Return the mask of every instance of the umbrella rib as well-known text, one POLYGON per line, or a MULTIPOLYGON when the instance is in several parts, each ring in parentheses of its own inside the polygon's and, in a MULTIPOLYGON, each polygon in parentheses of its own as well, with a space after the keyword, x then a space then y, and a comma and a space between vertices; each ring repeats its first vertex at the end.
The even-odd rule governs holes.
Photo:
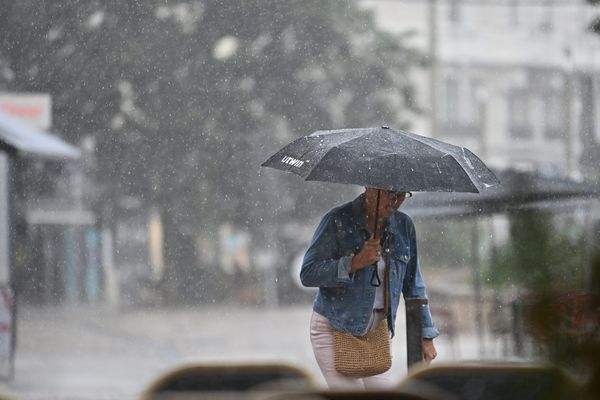
MULTIPOLYGON (((336 150, 342 152, 348 156, 352 156, 347 151, 339 147, 339 145, 335 145, 335 146, 330 147, 321 157, 319 161, 320 162, 328 156, 331 151, 335 149, 336 150)), ((315 164, 306 177, 305 180, 310 180, 312 174, 317 165, 315 164)))
POLYGON ((410 133, 409 136, 416 141, 424 145, 433 147, 434 149, 439 151, 445 153, 445 155, 452 155, 446 151, 441 145, 449 145, 455 147, 459 147, 452 144, 446 143, 439 143, 435 139, 423 137, 423 139, 418 135, 410 133), (432 143, 427 143, 428 139, 432 141, 432 143))
MULTIPOLYGON (((445 150, 439 149, 445 145, 449 145, 454 147, 462 153, 462 157, 470 170, 463 169, 469 178, 473 181, 470 171, 475 173, 476 169, 473 165, 471 161, 467 156, 465 152, 466 148, 463 146, 458 146, 451 144, 437 141, 436 139, 424 137, 423 141, 420 136, 415 134, 409 133, 411 138, 425 145, 431 146, 437 150, 445 153, 444 157, 448 156, 452 157, 455 161, 461 164, 461 160, 457 159, 457 156, 445 150), (428 143, 429 140, 432 143, 428 143)), ((484 185, 489 186, 495 186, 498 182, 490 183, 492 184, 483 182, 484 185)))

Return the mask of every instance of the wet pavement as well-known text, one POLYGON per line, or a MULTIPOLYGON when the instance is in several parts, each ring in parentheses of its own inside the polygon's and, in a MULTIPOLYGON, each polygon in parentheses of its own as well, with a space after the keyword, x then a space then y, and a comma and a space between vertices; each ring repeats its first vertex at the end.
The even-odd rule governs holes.
MULTIPOLYGON (((317 384, 324 384, 313 356, 308 331, 311 308, 310 303, 305 305, 269 309, 260 307, 230 306, 115 310, 104 306, 98 307, 86 306, 68 307, 20 308, 18 320, 18 340, 14 380, 0 383, 0 393, 18 399, 135 399, 158 376, 176 367, 193 363, 230 362, 284 362, 301 368, 314 377, 317 384)), ((439 354, 438 361, 480 358, 474 336, 466 333, 451 341, 441 336, 436 342, 439 354)), ((405 336, 398 333, 393 342, 394 364, 393 370, 399 382, 406 373, 405 336)), ((404 332, 404 320, 398 320, 397 332, 404 332)))

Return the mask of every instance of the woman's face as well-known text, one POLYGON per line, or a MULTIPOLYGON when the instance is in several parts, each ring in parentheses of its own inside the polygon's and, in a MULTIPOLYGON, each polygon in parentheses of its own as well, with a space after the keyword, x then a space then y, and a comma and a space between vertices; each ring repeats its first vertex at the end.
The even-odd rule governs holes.
POLYGON ((384 190, 380 190, 371 188, 367 188, 365 192, 366 202, 368 211, 374 211, 377 203, 377 196, 379 190, 379 218, 386 219, 392 215, 410 195, 406 194, 409 192, 397 192, 384 190))

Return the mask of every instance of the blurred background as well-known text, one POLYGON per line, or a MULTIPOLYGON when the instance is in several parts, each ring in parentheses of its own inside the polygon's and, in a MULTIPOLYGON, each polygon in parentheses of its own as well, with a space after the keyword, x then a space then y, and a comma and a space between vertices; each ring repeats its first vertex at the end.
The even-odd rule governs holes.
MULTIPOLYGON (((299 335, 308 340, 308 318, 314 291, 302 288, 298 279, 301 257, 322 214, 336 204, 353 199, 362 188, 302 181, 294 176, 258 167, 284 144, 320 129, 387 125, 468 147, 496 172, 504 188, 489 195, 418 193, 402 207, 416 221, 421 267, 427 281, 433 315, 442 332, 443 359, 541 359, 556 362, 585 377, 592 371, 585 354, 598 354, 597 298, 600 236, 600 10, 597 0, 375 0, 115 1, 0 1, 0 285, 4 299, 0 319, 0 351, 6 392, 19 394, 36 392, 31 380, 48 351, 58 360, 72 354, 71 364, 58 368, 63 376, 76 374, 83 353, 96 354, 95 341, 72 348, 89 323, 114 320, 104 346, 109 348, 122 339, 125 321, 156 319, 139 333, 126 332, 152 341, 161 324, 195 320, 199 314, 211 316, 188 329, 201 330, 230 319, 224 332, 237 329, 243 311, 259 320, 261 315, 301 315, 299 335), (60 329, 82 317, 81 327, 68 334, 60 329), (70 334, 73 338, 55 344, 52 338, 70 334)), ((47 385, 69 393, 94 385, 93 377, 83 383, 52 378, 47 385)), ((309 344, 296 359, 315 371, 309 344)), ((171 346, 180 339, 174 334, 152 348, 171 346)), ((150 373, 136 377, 135 383, 150 380, 150 373)), ((94 358, 85 367, 96 371, 94 358)), ((190 333, 189 348, 198 345, 190 333)), ((53 362, 42 370, 51 375, 53 362)))

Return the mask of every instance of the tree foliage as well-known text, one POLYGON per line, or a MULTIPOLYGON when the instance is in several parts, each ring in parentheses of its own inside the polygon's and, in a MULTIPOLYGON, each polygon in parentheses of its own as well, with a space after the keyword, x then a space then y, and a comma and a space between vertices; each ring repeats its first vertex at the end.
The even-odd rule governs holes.
MULTIPOLYGON (((159 207, 169 231, 191 236, 202 229, 211 231, 224 220, 247 225, 260 235, 262 222, 272 216, 279 199, 288 205, 286 210, 306 217, 308 200, 315 188, 306 189, 288 177, 261 176, 260 161, 287 141, 318 129, 383 124, 404 127, 407 112, 416 112, 408 71, 421 62, 418 53, 403 46, 403 39, 376 31, 371 15, 349 1, 290 0, 182 1, 156 0, 141 1, 97 0, 61 1, 0 1, 0 90, 51 93, 53 101, 54 130, 76 144, 85 136, 93 138, 96 163, 95 206, 109 222, 119 217, 116 205, 123 196, 135 196, 146 206, 159 207)), ((321 199, 336 198, 347 190, 336 187, 323 190, 321 199)), ((177 253, 177 243, 168 234, 167 246, 177 253)))
POLYGON ((585 268, 584 236, 582 232, 575 232, 570 236, 568 227, 558 226, 553 222, 550 214, 539 211, 528 210, 510 215, 510 241, 503 247, 496 249, 488 277, 488 282, 496 286, 506 286, 511 285, 521 289, 536 291, 544 291, 549 290, 566 291, 579 289, 583 287, 585 268))

